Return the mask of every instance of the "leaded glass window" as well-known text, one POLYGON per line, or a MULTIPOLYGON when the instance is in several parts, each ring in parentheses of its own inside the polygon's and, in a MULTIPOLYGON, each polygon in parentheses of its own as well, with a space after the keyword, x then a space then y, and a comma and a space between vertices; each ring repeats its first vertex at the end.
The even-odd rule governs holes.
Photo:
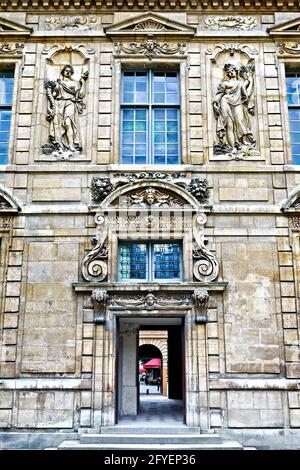
POLYGON ((182 276, 182 264, 181 243, 160 243, 152 242, 144 243, 122 242, 119 248, 119 278, 121 281, 130 280, 145 280, 152 281, 159 280, 180 281, 182 276))
POLYGON ((142 71, 124 71, 122 78, 121 133, 121 162, 127 164, 175 164, 180 163, 180 129, 179 120, 180 116, 179 75, 177 71, 167 71, 146 70, 142 71))
POLYGON ((9 142, 11 119, 11 113, 13 93, 14 75, 13 71, 2 71, 0 74, 0 164, 5 164, 8 160, 9 142))
POLYGON ((300 73, 287 73, 286 79, 287 87, 288 108, 289 114, 290 133, 291 139, 291 148, 293 163, 300 164, 300 73))

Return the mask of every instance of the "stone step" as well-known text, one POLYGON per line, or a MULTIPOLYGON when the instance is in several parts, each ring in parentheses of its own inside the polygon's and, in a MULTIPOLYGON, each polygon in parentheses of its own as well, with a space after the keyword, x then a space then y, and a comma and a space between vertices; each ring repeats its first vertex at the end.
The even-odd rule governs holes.
POLYGON ((142 434, 105 434, 82 434, 79 440, 81 444, 145 444, 179 444, 218 444, 222 443, 222 439, 219 435, 215 434, 151 434, 151 433, 140 435, 142 434))
POLYGON ((155 433, 156 435, 165 434, 200 434, 200 427, 189 427, 181 424, 176 426, 167 426, 169 425, 159 427, 156 423, 155 425, 144 426, 130 425, 119 425, 102 427, 100 430, 88 430, 87 433, 90 434, 97 434, 101 433, 108 434, 137 434, 139 435, 155 433))
POLYGON ((152 444, 147 443, 139 444, 86 444, 80 444, 79 440, 73 441, 65 441, 57 447, 58 450, 131 450, 146 450, 150 452, 153 450, 171 450, 178 451, 183 450, 187 451, 200 450, 243 450, 243 446, 236 441, 230 440, 224 440, 218 444, 214 443, 210 444, 209 443, 197 444, 158 444, 160 443, 152 444))

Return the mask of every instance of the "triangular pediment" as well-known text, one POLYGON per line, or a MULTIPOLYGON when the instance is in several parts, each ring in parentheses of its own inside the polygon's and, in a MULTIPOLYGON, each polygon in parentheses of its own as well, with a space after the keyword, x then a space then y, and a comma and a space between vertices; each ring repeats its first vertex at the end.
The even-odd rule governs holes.
POLYGON ((27 27, 23 25, 13 22, 2 17, 0 17, 0 36, 28 36, 32 33, 32 28, 27 27))
POLYGON ((147 12, 147 13, 140 15, 134 17, 105 28, 106 35, 110 36, 139 35, 143 35, 164 36, 168 35, 177 36, 193 36, 197 32, 195 28, 182 23, 165 18, 160 15, 155 14, 151 12, 147 12))
POLYGON ((279 25, 276 25, 268 29, 269 34, 272 36, 299 36, 300 38, 300 17, 298 17, 294 19, 283 23, 279 25))

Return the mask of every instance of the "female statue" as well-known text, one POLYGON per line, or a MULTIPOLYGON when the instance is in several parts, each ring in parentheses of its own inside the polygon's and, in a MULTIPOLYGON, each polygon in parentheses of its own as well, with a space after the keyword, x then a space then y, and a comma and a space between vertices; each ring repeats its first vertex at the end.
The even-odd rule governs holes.
POLYGON ((46 118, 50 123, 49 143, 55 150, 62 151, 68 151, 77 152, 82 150, 82 144, 80 134, 79 116, 83 111, 85 105, 82 100, 85 96, 86 90, 86 81, 88 77, 88 72, 84 72, 81 76, 79 82, 73 80, 74 68, 70 65, 65 65, 61 71, 62 78, 55 81, 46 81, 45 85, 48 101, 48 112, 46 118))
POLYGON ((253 78, 254 72, 254 65, 241 66, 239 71, 234 64, 225 64, 224 69, 225 77, 218 87, 215 99, 213 102, 213 107, 217 123, 217 129, 218 143, 214 146, 215 154, 234 153, 244 148, 254 148, 255 144, 255 139, 251 130, 250 115, 254 115, 254 103, 252 97, 254 82, 253 78))

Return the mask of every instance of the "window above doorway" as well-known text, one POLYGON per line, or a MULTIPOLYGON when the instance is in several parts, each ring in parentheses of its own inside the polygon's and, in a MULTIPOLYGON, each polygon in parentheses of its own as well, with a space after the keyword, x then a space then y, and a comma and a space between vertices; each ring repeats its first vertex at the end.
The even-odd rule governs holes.
POLYGON ((119 281, 181 281, 182 277, 182 251, 180 242, 165 243, 153 242, 142 242, 138 243, 132 242, 121 242, 119 246, 119 281))

